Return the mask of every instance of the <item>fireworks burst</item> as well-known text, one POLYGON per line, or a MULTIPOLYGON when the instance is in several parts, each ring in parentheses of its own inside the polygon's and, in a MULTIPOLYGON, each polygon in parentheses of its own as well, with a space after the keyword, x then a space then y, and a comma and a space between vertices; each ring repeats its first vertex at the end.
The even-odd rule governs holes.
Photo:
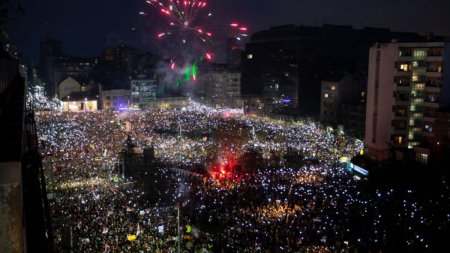
MULTIPOLYGON (((157 38, 161 39, 179 32, 195 35, 199 40, 205 43, 209 41, 212 42, 211 38, 214 34, 212 32, 207 30, 201 25, 200 25, 202 18, 207 18, 212 16, 212 13, 203 14, 207 4, 205 1, 191 0, 190 1, 184 0, 147 0, 146 2, 151 5, 160 10, 163 15, 167 16, 168 26, 168 30, 157 34, 157 38)), ((183 38, 181 43, 187 43, 187 39, 183 38)), ((141 11, 140 15, 145 15, 145 13, 141 11)))
POLYGON ((230 24, 231 32, 230 30, 231 36, 231 37, 235 37, 237 40, 241 40, 242 37, 247 37, 248 35, 247 33, 248 29, 247 27, 239 24, 235 22, 230 24))

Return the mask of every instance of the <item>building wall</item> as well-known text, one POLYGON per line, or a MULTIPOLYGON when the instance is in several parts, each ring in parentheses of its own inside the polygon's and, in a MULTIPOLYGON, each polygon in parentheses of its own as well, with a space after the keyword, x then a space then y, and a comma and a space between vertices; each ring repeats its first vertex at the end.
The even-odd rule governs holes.
POLYGON ((240 85, 241 81, 241 73, 236 71, 231 71, 225 69, 221 70, 211 70, 201 76, 199 81, 201 88, 200 94, 202 98, 202 102, 208 103, 212 106, 219 108, 226 107, 243 107, 243 101, 240 99, 241 95, 241 89, 240 85))
POLYGON ((367 94, 366 117, 365 147, 369 149, 371 155, 380 160, 388 158, 389 154, 389 147, 391 131, 391 124, 394 114, 392 110, 394 103, 393 93, 394 85, 394 76, 395 72, 394 68, 395 56, 397 53, 397 44, 378 43, 370 49, 369 56, 368 81, 367 94))
POLYGON ((63 101, 62 104, 62 110, 66 112, 80 112, 93 111, 97 111, 98 107, 97 100, 82 100, 78 101, 63 101))
POLYGON ((24 240, 25 240, 22 229, 24 227, 23 220, 23 215, 22 180, 22 162, 0 162, 1 173, 0 182, 0 252, 24 252, 24 240))
POLYGON ((79 82, 70 77, 61 82, 59 85, 59 89, 58 98, 60 99, 70 95, 73 92, 81 91, 81 86, 79 82))
POLYGON ((321 106, 320 119, 322 123, 334 125, 337 123, 337 117, 338 95, 339 83, 330 81, 321 81, 321 106))
POLYGON ((103 110, 116 110, 128 108, 131 106, 131 90, 117 89, 119 90, 106 90, 102 92, 102 105, 103 110))

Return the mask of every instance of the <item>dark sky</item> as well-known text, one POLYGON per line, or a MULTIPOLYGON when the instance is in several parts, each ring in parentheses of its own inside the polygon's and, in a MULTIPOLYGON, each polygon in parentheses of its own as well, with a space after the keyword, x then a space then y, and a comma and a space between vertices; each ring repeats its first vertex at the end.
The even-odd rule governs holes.
MULTIPOLYGON (((8 24, 8 30, 13 43, 17 44, 22 54, 26 58, 39 56, 39 42, 47 36, 63 41, 63 49, 66 54, 82 56, 97 56, 105 47, 114 45, 123 42, 142 48, 159 49, 161 42, 155 40, 155 31, 161 27, 160 13, 150 6, 146 4, 144 0, 15 0, 21 3, 26 12, 25 16, 20 17, 8 24), (145 11, 150 14, 146 16, 138 15, 138 11, 145 11), (134 27, 135 31, 130 30, 134 27)), ((214 15, 212 30, 219 34, 224 32, 224 27, 232 21, 240 22, 248 25, 250 33, 276 25, 291 24, 318 25, 324 24, 349 25, 359 28, 366 26, 389 28, 396 31, 416 32, 420 33, 431 32, 441 35, 450 35, 450 0, 445 0, 208 0, 209 8, 214 15)))

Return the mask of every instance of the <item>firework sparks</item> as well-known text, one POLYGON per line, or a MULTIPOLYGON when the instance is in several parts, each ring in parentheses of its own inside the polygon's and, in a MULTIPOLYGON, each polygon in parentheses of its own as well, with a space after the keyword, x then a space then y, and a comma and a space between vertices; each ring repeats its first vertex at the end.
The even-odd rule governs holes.
MULTIPOLYGON (((205 30, 205 28, 200 25, 199 16, 201 16, 205 7, 208 5, 205 1, 192 0, 190 1, 168 0, 148 0, 147 3, 151 5, 160 10, 161 13, 168 17, 168 22, 170 30, 163 33, 159 33, 156 37, 161 38, 171 34, 176 31, 179 32, 192 33, 203 42, 207 42, 208 38, 212 37, 212 33, 205 30)), ((210 12, 205 15, 205 17, 211 17, 213 13, 210 12)), ((183 44, 185 41, 183 38, 183 44)))

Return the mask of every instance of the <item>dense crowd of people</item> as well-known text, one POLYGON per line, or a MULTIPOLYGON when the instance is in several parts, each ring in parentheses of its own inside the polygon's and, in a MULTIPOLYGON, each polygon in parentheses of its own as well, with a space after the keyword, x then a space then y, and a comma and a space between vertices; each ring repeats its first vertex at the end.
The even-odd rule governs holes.
POLYGON ((176 252, 178 241, 183 252, 347 252, 352 249, 367 251, 384 250, 391 242, 390 235, 401 230, 399 245, 410 250, 434 251, 431 235, 426 233, 430 227, 446 227, 450 216, 440 217, 431 214, 432 210, 448 203, 448 195, 442 195, 440 199, 420 200, 399 197, 394 190, 377 190, 374 195, 364 189, 364 183, 347 170, 347 164, 339 162, 339 158, 354 156, 362 147, 362 142, 349 137, 336 135, 312 121, 300 121, 290 122, 244 115, 238 111, 218 111, 195 103, 181 110, 72 113, 54 112, 38 115, 38 132, 47 169, 47 185, 52 186, 53 196, 51 209, 55 224, 56 246, 59 251, 66 251, 71 248, 76 252, 176 252), (139 176, 124 178, 117 169, 119 152, 124 151, 128 136, 133 139, 137 151, 150 146, 155 150, 155 161, 149 167, 139 171, 139 176), (256 150, 261 154, 255 162, 259 167, 248 170, 249 164, 239 164, 238 160, 250 150, 256 150), (178 168, 188 171, 194 168, 203 168, 203 173, 190 176, 173 169, 178 168), (304 161, 295 166, 289 160, 288 152, 296 153, 304 161), (394 204, 395 208, 387 213, 389 204, 394 204), (394 231, 388 229, 393 224, 399 228, 394 231))

